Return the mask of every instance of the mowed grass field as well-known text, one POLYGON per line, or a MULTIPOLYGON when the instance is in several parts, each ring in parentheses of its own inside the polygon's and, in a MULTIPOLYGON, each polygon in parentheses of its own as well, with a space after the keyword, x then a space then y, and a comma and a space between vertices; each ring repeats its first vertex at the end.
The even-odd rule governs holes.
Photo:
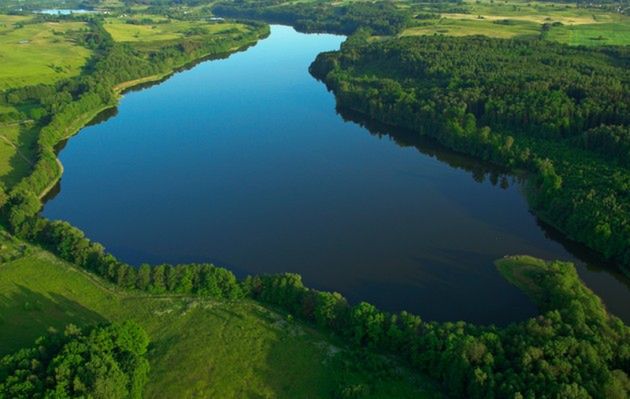
POLYGON ((395 376, 380 379, 364 371, 350 371, 334 359, 344 347, 343 343, 249 300, 226 303, 194 298, 170 296, 155 297, 140 293, 124 292, 38 248, 26 246, 18 241, 12 242, 5 237, 0 249, 15 258, 0 264, 0 356, 33 343, 35 338, 51 328, 59 330, 69 323, 81 325, 106 321, 133 319, 140 323, 150 334, 152 341, 149 354, 151 367, 150 380, 145 390, 146 398, 176 398, 199 397, 226 398, 327 398, 341 382, 372 385, 370 398, 422 398, 439 397, 436 388, 422 377, 394 364, 395 376))
MULTIPOLYGON (((528 2, 517 0, 504 1, 484 0, 466 0, 462 5, 455 8, 456 12, 441 12, 440 18, 431 20, 418 20, 402 33, 403 36, 416 35, 431 35, 438 34, 455 36, 478 35, 501 38, 528 37, 540 37, 544 23, 552 26, 544 37, 547 39, 571 45, 585 45, 589 46, 606 45, 630 45, 630 17, 619 14, 592 8, 579 8, 572 4, 528 2)), ((430 8, 420 8, 418 12, 432 12, 430 8)))
POLYGON ((105 27, 115 41, 124 42, 140 42, 174 40, 190 35, 194 35, 198 32, 203 32, 203 34, 212 34, 245 29, 244 25, 236 23, 232 23, 216 22, 208 23, 201 21, 184 21, 149 15, 144 16, 140 15, 133 15, 133 20, 142 21, 142 19, 146 19, 142 24, 128 23, 129 18, 125 17, 114 17, 106 19, 105 27))
POLYGON ((609 45, 626 45, 630 44, 630 20, 626 23, 610 23, 577 25, 553 27, 548 33, 548 39, 572 45, 584 45, 588 46, 609 45))
POLYGON ((37 138, 37 130, 28 122, 22 123, 0 123, 0 183, 7 189, 11 187, 30 172, 32 168, 32 160, 35 159, 34 149, 37 138))
POLYGON ((29 24, 33 17, 0 15, 0 90, 42 83, 50 84, 60 79, 78 75, 91 53, 88 49, 74 42, 69 36, 69 32, 86 28, 82 22, 64 22, 60 23, 52 22, 29 24))

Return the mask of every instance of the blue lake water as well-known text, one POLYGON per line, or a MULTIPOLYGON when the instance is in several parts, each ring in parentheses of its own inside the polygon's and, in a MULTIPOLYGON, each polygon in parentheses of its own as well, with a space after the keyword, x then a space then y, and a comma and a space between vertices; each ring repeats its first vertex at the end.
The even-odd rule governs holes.
POLYGON ((151 87, 125 94, 115 114, 82 130, 59 154, 65 169, 58 193, 46 203, 43 216, 68 220, 121 259, 136 265, 142 263, 209 261, 243 275, 256 273, 299 272, 308 286, 341 292, 352 301, 366 300, 388 310, 411 310, 426 319, 505 323, 533 315, 537 311, 525 295, 502 279, 491 262, 507 254, 525 254, 578 261, 580 274, 616 314, 628 319, 630 298, 627 280, 605 269, 588 265, 581 249, 563 241, 554 231, 542 227, 528 210, 519 181, 496 170, 393 129, 356 123, 357 117, 336 112, 334 96, 308 73, 308 66, 319 52, 338 49, 344 36, 299 34, 289 27, 273 26, 271 35, 253 47, 222 60, 207 61, 151 87))
POLYGON ((35 13, 50 15, 64 15, 81 14, 96 13, 96 11, 83 9, 41 9, 43 10, 35 11, 35 13))

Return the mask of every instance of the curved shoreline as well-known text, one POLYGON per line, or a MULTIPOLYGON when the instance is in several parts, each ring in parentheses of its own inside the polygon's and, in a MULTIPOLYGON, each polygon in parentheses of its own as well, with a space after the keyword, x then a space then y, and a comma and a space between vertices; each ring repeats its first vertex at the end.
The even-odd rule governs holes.
MULTIPOLYGON (((233 54, 246 50, 250 47, 256 45, 258 41, 267 38, 269 34, 267 31, 267 35, 259 36, 255 42, 230 48, 228 51, 214 54, 209 53, 201 56, 193 60, 185 62, 172 68, 171 70, 162 74, 151 75, 120 83, 112 87, 115 97, 115 101, 111 104, 99 108, 83 114, 82 117, 78 118, 79 123, 71 125, 65 130, 70 132, 58 141, 55 147, 76 135, 87 125, 102 113, 110 109, 117 107, 121 98, 126 92, 143 85, 150 85, 159 83, 168 79, 176 73, 186 70, 203 62, 214 59, 231 56, 233 54)), ((42 191, 37 196, 42 203, 42 207, 46 197, 61 180, 64 170, 63 164, 58 157, 59 151, 55 150, 56 155, 55 159, 58 170, 56 175, 42 191)))

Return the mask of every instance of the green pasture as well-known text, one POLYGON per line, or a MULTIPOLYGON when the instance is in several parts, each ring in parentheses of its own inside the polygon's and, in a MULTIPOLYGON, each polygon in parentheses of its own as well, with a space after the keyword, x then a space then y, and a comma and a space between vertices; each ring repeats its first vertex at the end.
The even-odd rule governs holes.
POLYGON ((548 39, 572 45, 584 45, 588 46, 609 45, 626 45, 630 44, 630 20, 626 23, 613 23, 591 24, 552 27, 548 33, 548 39))
POLYGON ((74 41, 69 32, 84 29, 85 25, 81 22, 62 22, 28 23, 32 17, 0 15, 0 80, 0 91, 11 88, 42 83, 52 83, 60 79, 78 75, 82 67, 90 55, 90 51, 74 41))
POLYGON ((0 183, 6 188, 10 188, 31 171, 33 159, 35 159, 34 149, 37 138, 37 130, 27 121, 20 123, 0 123, 0 183))
POLYGON ((409 28, 402 33, 402 36, 421 35, 441 35, 456 36, 483 35, 491 37, 504 38, 510 38, 518 36, 539 35, 539 25, 533 22, 518 20, 509 20, 509 22, 504 24, 499 21, 494 21, 482 19, 465 19, 443 18, 436 21, 427 22, 426 25, 413 27, 409 28))

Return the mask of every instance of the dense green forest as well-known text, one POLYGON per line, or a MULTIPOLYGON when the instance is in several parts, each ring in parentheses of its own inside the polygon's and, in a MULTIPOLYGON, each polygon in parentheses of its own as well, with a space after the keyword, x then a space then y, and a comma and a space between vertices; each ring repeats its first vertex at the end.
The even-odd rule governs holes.
POLYGON ((630 265, 630 226, 627 221, 630 210, 630 174, 627 167, 628 125, 630 121, 630 54, 627 48, 585 49, 538 41, 499 40, 482 37, 455 38, 449 37, 418 37, 368 43, 365 32, 359 32, 347 41, 340 52, 321 54, 311 67, 311 72, 324 81, 336 95, 339 106, 360 112, 379 121, 413 130, 418 134, 431 136, 447 147, 511 168, 522 168, 533 172, 529 192, 532 205, 540 217, 573 238, 590 246, 627 269, 630 265))

